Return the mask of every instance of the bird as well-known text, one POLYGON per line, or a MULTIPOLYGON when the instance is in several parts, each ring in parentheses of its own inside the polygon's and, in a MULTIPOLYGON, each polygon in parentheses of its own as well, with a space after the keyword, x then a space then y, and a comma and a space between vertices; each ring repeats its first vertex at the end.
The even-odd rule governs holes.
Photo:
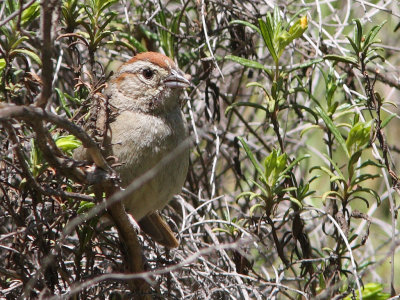
MULTIPOLYGON (((155 52, 141 52, 120 66, 116 73, 110 78, 105 89, 104 93, 112 112, 107 121, 107 113, 104 107, 95 117, 96 128, 103 132, 104 139, 102 144, 105 157, 114 157, 118 162, 114 168, 119 175, 123 189, 145 173, 153 168, 170 153, 174 153, 178 147, 188 139, 188 129, 185 117, 181 109, 180 95, 183 90, 191 85, 190 76, 179 69, 172 59, 163 54, 155 52)), ((184 149, 171 157, 157 174, 134 191, 124 203, 125 209, 138 223, 141 229, 160 244, 170 248, 178 247, 179 243, 170 227, 159 214, 159 210, 165 207, 175 194, 180 193, 188 172, 190 147, 184 147, 184 149)), ((76 149, 73 158, 81 160, 91 160, 88 154, 83 147, 76 149)))

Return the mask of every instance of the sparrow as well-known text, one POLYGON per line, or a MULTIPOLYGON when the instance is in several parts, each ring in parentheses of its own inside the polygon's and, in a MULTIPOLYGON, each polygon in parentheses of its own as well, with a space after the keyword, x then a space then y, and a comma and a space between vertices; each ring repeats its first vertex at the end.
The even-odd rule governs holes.
MULTIPOLYGON (((168 56, 154 52, 146 52, 138 54, 122 65, 110 79, 104 92, 107 102, 94 116, 96 130, 101 132, 103 138, 102 145, 104 157, 115 157, 118 163, 114 168, 121 180, 121 186, 124 188, 148 171, 155 167, 163 158, 172 153, 188 138, 188 131, 186 121, 181 109, 180 95, 182 90, 190 86, 189 75, 184 74, 168 56)), ((125 209, 138 223, 141 229, 159 243, 169 248, 174 248, 180 245, 171 229, 158 213, 160 209, 164 208, 174 195, 180 193, 187 174, 189 162, 189 146, 178 152, 149 180, 136 189, 124 203, 125 209)), ((74 158, 80 160, 91 160, 85 148, 81 147, 74 151, 74 158)))

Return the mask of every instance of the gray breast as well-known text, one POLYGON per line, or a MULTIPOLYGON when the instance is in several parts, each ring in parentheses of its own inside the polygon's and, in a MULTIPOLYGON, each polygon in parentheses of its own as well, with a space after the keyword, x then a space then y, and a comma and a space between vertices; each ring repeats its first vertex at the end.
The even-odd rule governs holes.
POLYGON ((117 124, 111 124, 112 136, 111 135, 112 149, 112 155, 116 156, 121 164, 116 169, 120 174, 124 188, 125 187, 151 169, 156 167, 164 157, 171 153, 177 155, 170 158, 172 159, 162 166, 152 179, 146 182, 137 190, 132 195, 125 205, 128 211, 138 220, 150 212, 164 207, 174 194, 179 193, 186 177, 188 166, 189 149, 185 149, 179 153, 176 150, 179 144, 183 142, 187 136, 187 132, 186 125, 180 110, 167 115, 165 118, 156 117, 143 114, 129 112, 125 112, 118 116, 115 122, 123 122, 127 125, 125 130, 116 132, 113 128, 117 124))

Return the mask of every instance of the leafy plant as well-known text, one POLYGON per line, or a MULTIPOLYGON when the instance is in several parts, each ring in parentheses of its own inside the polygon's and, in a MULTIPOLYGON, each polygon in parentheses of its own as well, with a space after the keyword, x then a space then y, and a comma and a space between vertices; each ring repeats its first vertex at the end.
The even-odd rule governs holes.
POLYGON ((233 60, 245 66, 261 69, 265 71, 277 82, 279 78, 279 60, 287 46, 296 39, 300 38, 307 29, 308 25, 307 16, 304 16, 296 21, 294 24, 289 27, 289 24, 300 14, 307 10, 305 9, 301 10, 293 16, 292 20, 285 24, 282 21, 278 7, 275 8, 272 16, 270 12, 268 12, 265 21, 261 18, 258 19, 258 27, 250 23, 242 21, 234 21, 230 24, 238 24, 245 25, 256 31, 261 35, 266 46, 275 64, 275 74, 273 77, 271 71, 266 69, 264 66, 256 62, 230 55, 229 55, 224 58, 233 60))
MULTIPOLYGON (((4 25, 0 27, 1 38, 0 39, 0 53, 2 57, 0 59, 0 94, 8 101, 13 101, 19 103, 23 103, 26 99, 26 95, 31 92, 24 82, 28 76, 27 72, 29 69, 30 59, 40 67, 42 62, 34 46, 30 45, 30 40, 28 36, 21 31, 29 32, 29 28, 35 23, 34 21, 38 19, 40 11, 39 2, 34 2, 27 8, 21 11, 20 17, 17 21, 12 19, 4 25), (17 67, 22 60, 25 68, 17 67)), ((6 0, 3 5, 5 17, 9 16, 16 11, 20 10, 20 2, 13 0, 6 0)), ((32 35, 36 34, 34 31, 32 35)))
MULTIPOLYGON (((385 300, 389 298, 391 294, 385 293, 383 291, 383 285, 379 283, 374 283, 373 282, 365 284, 362 290, 362 299, 371 300, 385 300)), ((356 291, 356 298, 355 298, 351 295, 348 296, 344 298, 344 300, 348 300, 357 299, 355 300, 361 299, 360 294, 359 296, 358 291, 356 291)))
POLYGON ((363 25, 362 27, 361 22, 358 18, 352 21, 356 24, 354 31, 354 38, 347 36, 346 37, 352 48, 352 56, 347 56, 330 54, 324 56, 325 59, 332 60, 338 62, 343 62, 348 63, 361 69, 361 65, 365 63, 370 62, 378 58, 384 61, 384 57, 378 53, 384 49, 373 45, 382 42, 376 38, 377 35, 386 21, 382 22, 380 25, 376 25, 366 34, 364 34, 363 25))
POLYGON ((250 179, 260 190, 260 193, 256 193, 251 191, 240 193, 237 197, 238 199, 242 197, 249 196, 251 200, 255 198, 262 200, 262 202, 255 205, 250 209, 250 213, 259 208, 263 208, 263 212, 268 216, 270 216, 275 206, 284 200, 289 200, 295 204, 300 208, 302 207, 301 201, 295 197, 289 197, 285 196, 288 191, 293 191, 293 188, 285 186, 285 180, 290 178, 290 174, 295 166, 302 160, 309 157, 309 155, 303 155, 289 164, 287 154, 280 154, 278 150, 273 150, 270 155, 265 158, 263 166, 257 161, 244 139, 238 136, 238 138, 257 173, 257 178, 259 183, 250 179))
POLYGON ((77 38, 87 46, 90 58, 91 65, 93 66, 95 61, 94 54, 100 45, 106 43, 107 39, 111 37, 114 33, 110 30, 107 30, 109 25, 117 14, 116 12, 109 10, 111 6, 117 2, 117 0, 90 0, 81 5, 80 5, 74 0, 63 1, 62 14, 63 12, 63 22, 65 25, 65 30, 67 33, 62 35, 61 37, 77 38), (84 28, 85 32, 81 32, 71 33, 76 29, 79 24, 84 28), (83 18, 79 17, 83 9, 86 13, 87 18, 83 18))

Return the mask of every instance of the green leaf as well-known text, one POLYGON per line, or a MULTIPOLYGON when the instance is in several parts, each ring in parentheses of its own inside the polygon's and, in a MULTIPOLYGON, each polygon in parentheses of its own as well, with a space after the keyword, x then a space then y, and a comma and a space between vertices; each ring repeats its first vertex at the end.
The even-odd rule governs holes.
POLYGON ((341 62, 348 63, 353 65, 357 65, 358 63, 357 59, 348 56, 344 56, 329 54, 330 55, 325 55, 323 58, 327 60, 332 60, 337 62, 341 62))
POLYGON ((354 186, 361 183, 362 182, 371 179, 379 178, 381 176, 378 174, 361 174, 353 179, 350 184, 352 186, 354 186))
POLYGON ((95 206, 95 203, 87 201, 81 201, 79 207, 77 211, 78 214, 81 214, 88 211, 95 206))
POLYGON ((333 122, 323 109, 320 107, 316 107, 316 110, 317 112, 324 121, 327 127, 334 136, 341 146, 345 153, 348 159, 349 157, 350 159, 350 155, 346 146, 346 143, 341 134, 333 122))
MULTIPOLYGON (((161 28, 158 28, 159 35, 159 39, 161 46, 165 52, 167 56, 171 57, 172 53, 171 52, 170 42, 171 34, 167 31, 161 28)), ((164 9, 161 9, 156 18, 159 23, 166 28, 168 28, 167 20, 164 9)))
POLYGON ((265 177, 267 180, 268 185, 272 187, 273 186, 277 183, 284 174, 283 172, 286 168, 288 157, 286 153, 280 154, 279 150, 273 149, 273 151, 266 157, 264 161, 265 177))
POLYGON ((303 63, 288 70, 285 71, 289 73, 294 71, 296 71, 295 70, 307 68, 313 65, 323 61, 323 59, 322 58, 318 58, 316 59, 310 60, 303 63))
POLYGON ((351 200, 351 202, 355 200, 360 200, 365 203, 366 207, 369 208, 369 203, 367 199, 366 198, 359 195, 354 195, 354 194, 359 191, 353 191, 348 194, 348 199, 349 203, 351 200))
POLYGON ((359 51, 359 49, 358 49, 356 44, 353 39, 346 35, 345 37, 346 37, 354 51, 355 55, 358 55, 359 51))
POLYGON ((13 42, 10 48, 12 50, 17 49, 20 44, 25 41, 29 40, 30 39, 26 36, 22 36, 24 37, 21 37, 15 40, 14 44, 13 42))
POLYGON ((235 107, 246 106, 250 107, 254 107, 254 108, 263 110, 267 112, 268 112, 268 109, 265 107, 259 104, 250 102, 236 102, 229 106, 228 106, 225 112, 225 116, 226 115, 235 107))
POLYGON ((123 33, 120 34, 120 36, 126 38, 129 42, 129 44, 121 40, 119 40, 115 41, 116 44, 120 44, 119 43, 130 49, 132 49, 132 46, 135 48, 133 49, 138 51, 136 52, 146 52, 147 50, 145 46, 133 36, 129 34, 123 33))
POLYGON ((305 154, 297 158, 288 165, 285 170, 282 171, 281 175, 284 175, 293 169, 295 165, 296 165, 304 159, 309 158, 312 156, 308 154, 305 154))
POLYGON ((330 178, 330 182, 345 183, 345 181, 343 177, 339 176, 335 175, 337 176, 334 176, 330 178))
POLYGON ((249 27, 260 34, 261 36, 261 32, 259 28, 253 24, 250 23, 246 21, 240 20, 234 20, 230 22, 229 25, 237 24, 239 25, 243 25, 249 27))
POLYGON ((370 122, 358 122, 352 126, 352 127, 348 135, 346 142, 346 146, 349 153, 355 153, 363 148, 369 143, 370 139, 370 133, 372 124, 371 120, 370 122))
POLYGON ((342 196, 339 192, 333 191, 329 191, 325 192, 322 196, 322 201, 325 202, 327 197, 332 196, 337 196, 342 202, 343 198, 342 196))
POLYGON ((253 215, 255 210, 258 209, 263 209, 267 208, 265 206, 265 204, 259 203, 254 205, 250 208, 249 212, 251 217, 253 215))
POLYGON ((258 19, 259 23, 259 26, 265 43, 272 57, 276 64, 278 62, 278 58, 273 43, 273 32, 272 25, 270 21, 271 18, 269 14, 269 16, 267 16, 267 23, 266 23, 260 18, 258 19))
POLYGON ((273 18, 271 18, 270 13, 268 16, 270 17, 268 18, 270 22, 272 21, 271 25, 273 26, 271 27, 273 30, 277 29, 281 27, 281 20, 279 7, 276 5, 275 4, 273 14, 273 18))
POLYGON ((61 103, 61 107, 65 112, 70 119, 72 116, 72 114, 69 109, 66 102, 64 94, 60 89, 56 88, 55 89, 57 94, 59 98, 61 103))
POLYGON ((362 152, 361 150, 354 152, 351 156, 349 160, 348 167, 348 175, 350 179, 353 178, 355 168, 354 167, 354 163, 355 165, 361 156, 362 152))
POLYGON ((38 1, 34 3, 22 12, 21 17, 21 25, 24 26, 25 26, 33 22, 40 14, 40 2, 38 1))
POLYGON ((30 50, 26 49, 23 49, 19 48, 21 49, 16 49, 12 50, 12 54, 10 52, 10 56, 14 53, 27 55, 33 59, 37 64, 41 66, 42 64, 40 57, 37 54, 30 50))
MULTIPOLYGON (((261 198, 263 200, 267 203, 270 197, 271 191, 268 185, 266 185, 266 189, 257 182, 251 179, 250 178, 250 182, 251 182, 257 187, 261 190, 262 194, 257 194, 257 197, 261 198)), ((266 184, 266 182, 263 183, 266 184)))
POLYGON ((96 35, 96 36, 91 46, 92 46, 92 49, 95 50, 98 48, 103 39, 104 39, 109 36, 113 35, 114 33, 110 31, 104 31, 100 33, 102 34, 96 35))
POLYGON ((236 56, 232 55, 226 55, 224 58, 238 63, 246 67, 263 70, 269 74, 271 74, 271 70, 267 68, 259 62, 236 56))
POLYGON ((337 165, 328 155, 324 153, 325 154, 323 154, 326 159, 330 162, 332 167, 334 168, 338 175, 341 179, 341 180, 345 181, 345 178, 339 167, 337 165))
POLYGON ((312 129, 321 129, 319 125, 310 125, 304 129, 300 132, 300 137, 303 137, 304 133, 305 134, 312 129))
POLYGON ((330 169, 324 166, 312 166, 314 167, 310 168, 309 172, 311 172, 315 170, 319 170, 325 173, 329 176, 331 177, 336 176, 330 169))
MULTIPOLYGON (((318 116, 314 111, 312 108, 295 103, 293 105, 291 104, 288 106, 294 108, 299 108, 311 114, 314 118, 316 123, 318 122, 318 116)), ((315 125, 311 125, 311 127, 313 126, 315 125)))
POLYGON ((303 206, 301 202, 301 201, 298 200, 298 199, 291 196, 289 196, 289 200, 293 203, 296 204, 301 210, 303 207, 303 206))
POLYGON ((258 173, 262 176, 264 177, 264 171, 261 166, 261 165, 254 156, 247 144, 242 137, 237 137, 240 142, 242 145, 248 157, 258 173))
POLYGON ((382 61, 380 62, 385 62, 385 60, 386 60, 384 56, 380 54, 375 54, 373 55, 367 55, 365 62, 366 63, 374 60, 378 58, 382 61))
POLYGON ((4 58, 0 58, 0 72, 5 68, 6 64, 6 62, 4 58))
POLYGON ((355 40, 358 51, 358 52, 361 51, 361 42, 363 34, 363 31, 361 23, 359 19, 353 19, 353 23, 354 22, 356 23, 355 36, 355 40))
POLYGON ((361 169, 367 166, 374 166, 380 168, 384 168, 385 166, 385 165, 371 160, 369 159, 365 161, 358 167, 357 168, 357 169, 361 169))
MULTIPOLYGON (((379 283, 368 283, 366 284, 365 284, 361 292, 362 294, 362 299, 369 300, 385 300, 390 298, 390 294, 388 293, 383 293, 383 285, 379 283)), ((346 300, 351 300, 353 299, 352 295, 350 295, 343 299, 346 300)), ((360 299, 358 290, 357 292, 356 290, 356 300, 360 299)))
POLYGON ((381 199, 378 193, 375 191, 371 189, 367 188, 360 188, 356 191, 360 192, 364 192, 370 194, 374 197, 378 204, 379 206, 381 203, 381 199))
POLYGON ((249 191, 245 191, 247 192, 243 192, 236 196, 236 200, 237 200, 244 197, 249 197, 250 199, 251 200, 256 197, 259 197, 260 195, 260 194, 249 191))
POLYGON ((110 13, 109 15, 103 23, 99 28, 99 30, 100 32, 104 30, 107 26, 113 19, 113 18, 118 15, 117 14, 118 13, 114 12, 110 13))
POLYGON ((385 20, 379 25, 375 25, 370 31, 366 37, 364 42, 363 43, 363 51, 368 50, 368 49, 374 42, 374 40, 376 36, 386 22, 386 20, 385 20))
POLYGON ((229 230, 221 228, 217 227, 219 228, 213 228, 212 231, 215 232, 223 232, 229 235, 231 235, 231 232, 229 230))
POLYGON ((65 152, 68 152, 73 150, 81 146, 81 141, 77 140, 75 136, 71 135, 66 135, 68 136, 62 136, 56 139, 55 144, 56 142, 57 147, 58 147, 65 152))
POLYGON ((265 94, 269 95, 268 91, 264 85, 258 82, 251 82, 246 84, 246 88, 252 87, 256 87, 261 88, 264 92, 265 94))

